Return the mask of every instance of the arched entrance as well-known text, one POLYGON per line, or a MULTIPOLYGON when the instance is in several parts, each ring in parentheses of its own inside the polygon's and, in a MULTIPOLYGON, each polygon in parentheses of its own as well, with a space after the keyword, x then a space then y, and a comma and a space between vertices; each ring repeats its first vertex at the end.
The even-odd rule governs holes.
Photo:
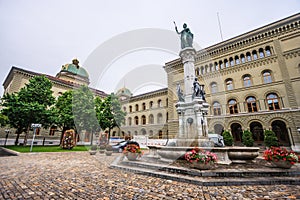
POLYGON ((234 143, 237 145, 240 145, 242 141, 242 135, 243 131, 241 125, 238 123, 233 123, 232 125, 231 123, 230 129, 231 127, 231 132, 234 139, 234 143))
POLYGON ((252 132, 254 141, 257 145, 262 145, 264 140, 264 131, 262 126, 261 123, 257 122, 252 122, 250 125, 250 131, 252 132))
POLYGON ((143 129, 145 128, 141 129, 141 133, 142 135, 146 135, 147 133, 145 129, 143 129))
POLYGON ((224 130, 224 127, 222 125, 218 124, 217 124, 215 125, 214 126, 214 130, 215 134, 223 135, 222 134, 224 130))
POLYGON ((290 142, 288 136, 288 131, 286 125, 283 121, 279 120, 276 120, 272 122, 271 127, 272 125, 272 130, 276 135, 279 141, 280 145, 285 146, 290 146, 290 142))

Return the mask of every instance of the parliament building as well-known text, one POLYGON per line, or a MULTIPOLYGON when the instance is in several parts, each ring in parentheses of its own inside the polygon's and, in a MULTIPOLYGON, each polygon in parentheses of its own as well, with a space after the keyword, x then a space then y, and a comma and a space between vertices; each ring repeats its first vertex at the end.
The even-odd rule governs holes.
MULTIPOLYGON (((263 146, 264 130, 274 130, 282 146, 290 146, 293 150, 300 151, 300 14, 296 14, 227 40, 197 51, 195 59, 195 73, 200 83, 205 85, 206 101, 210 104, 210 109, 206 116, 208 123, 208 132, 220 134, 225 130, 231 131, 235 145, 241 145, 241 138, 243 130, 250 130, 253 134, 256 146, 263 146)), ((165 64, 164 68, 167 75, 168 87, 166 88, 134 96, 127 88, 122 88, 116 93, 121 100, 122 108, 127 114, 124 124, 118 129, 113 129, 112 136, 126 136, 143 135, 152 138, 174 138, 178 132, 178 116, 175 105, 179 101, 175 90, 178 84, 183 85, 184 78, 183 71, 183 65, 178 55, 178 58, 165 64)), ((70 83, 76 80, 76 84, 89 84, 88 74, 84 69, 79 67, 77 59, 71 64, 64 65, 59 73, 54 77, 46 75, 54 84, 53 89, 55 97, 72 88, 70 83)), ((3 86, 6 94, 17 91, 36 73, 13 67, 4 82, 3 86)), ((103 98, 106 94, 100 90, 92 89, 97 94, 103 98)))

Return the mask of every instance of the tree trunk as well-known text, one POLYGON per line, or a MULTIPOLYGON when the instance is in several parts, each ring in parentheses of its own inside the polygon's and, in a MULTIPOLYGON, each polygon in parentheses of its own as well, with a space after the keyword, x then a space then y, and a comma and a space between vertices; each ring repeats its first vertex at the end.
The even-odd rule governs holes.
POLYGON ((91 129, 91 140, 90 144, 92 147, 93 143, 93 131, 91 129))
POLYGON ((19 138, 21 133, 19 132, 21 132, 18 128, 16 131, 17 137, 16 135, 15 145, 18 145, 19 141, 19 138))
POLYGON ((29 133, 30 126, 28 126, 26 131, 25 134, 23 145, 24 146, 26 146, 28 137, 28 133, 29 133))
POLYGON ((107 141, 107 143, 108 145, 110 141, 111 129, 110 127, 109 129, 107 141))

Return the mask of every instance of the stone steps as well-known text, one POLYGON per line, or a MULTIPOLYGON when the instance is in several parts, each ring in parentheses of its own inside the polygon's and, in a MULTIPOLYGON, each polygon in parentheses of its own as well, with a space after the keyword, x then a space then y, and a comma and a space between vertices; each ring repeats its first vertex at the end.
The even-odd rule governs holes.
POLYGON ((271 168, 267 170, 265 169, 231 169, 221 170, 217 169, 209 170, 199 170, 187 168, 171 166, 166 164, 156 163, 151 163, 140 160, 136 161, 126 161, 128 160, 121 155, 116 161, 112 163, 110 167, 116 169, 122 170, 145 175, 166 179, 171 180, 190 183, 198 185, 207 186, 237 185, 264 185, 283 184, 300 185, 300 173, 299 166, 294 166, 293 168, 289 169, 271 168))

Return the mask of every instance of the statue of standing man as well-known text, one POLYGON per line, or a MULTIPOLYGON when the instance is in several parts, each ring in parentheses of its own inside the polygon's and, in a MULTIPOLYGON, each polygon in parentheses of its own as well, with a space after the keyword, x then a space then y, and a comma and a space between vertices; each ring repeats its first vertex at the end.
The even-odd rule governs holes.
POLYGON ((183 29, 180 33, 178 30, 175 21, 174 23, 176 32, 178 33, 176 34, 180 34, 181 38, 181 49, 183 49, 187 47, 192 47, 193 41, 193 34, 191 32, 189 28, 187 28, 187 24, 185 22, 183 25, 183 29))

